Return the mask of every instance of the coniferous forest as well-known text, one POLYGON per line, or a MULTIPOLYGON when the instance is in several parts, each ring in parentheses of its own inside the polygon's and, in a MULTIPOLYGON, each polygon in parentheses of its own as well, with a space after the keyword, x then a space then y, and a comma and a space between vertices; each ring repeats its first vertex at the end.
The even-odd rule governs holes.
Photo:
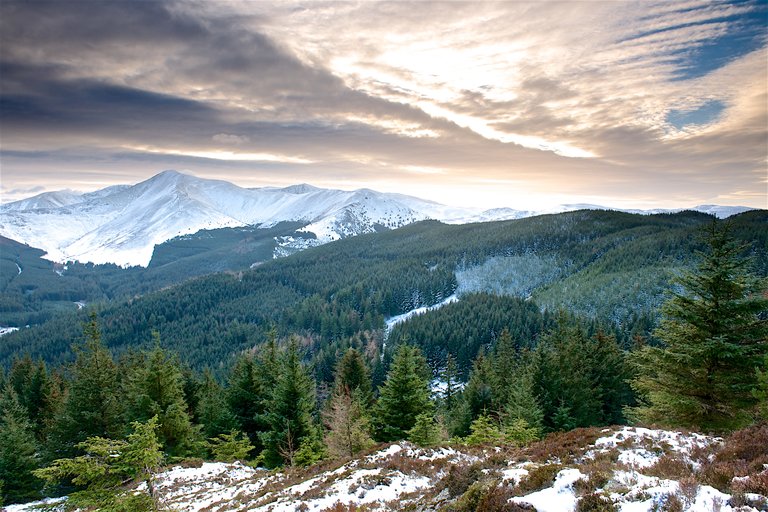
POLYGON ((730 223, 691 213, 653 218, 591 211, 523 222, 446 227, 429 223, 323 246, 244 272, 217 274, 119 303, 105 303, 79 315, 67 314, 3 340, 5 368, 0 375, 0 488, 6 505, 67 493, 67 507, 109 510, 153 510, 152 476, 165 464, 193 459, 245 461, 268 468, 311 465, 327 459, 352 457, 378 443, 407 439, 419 445, 505 443, 523 445, 552 433, 580 427, 636 423, 722 434, 768 419, 768 307, 765 214, 758 211, 730 223), (444 300, 456 292, 460 300, 385 329, 383 319, 444 300), (126 480, 146 482, 146 496, 122 492, 126 480), (487 280, 505 287, 508 293, 488 293, 487 280), (417 239, 420 253, 410 252, 409 238, 417 239), (521 280, 537 284, 526 289, 521 280))

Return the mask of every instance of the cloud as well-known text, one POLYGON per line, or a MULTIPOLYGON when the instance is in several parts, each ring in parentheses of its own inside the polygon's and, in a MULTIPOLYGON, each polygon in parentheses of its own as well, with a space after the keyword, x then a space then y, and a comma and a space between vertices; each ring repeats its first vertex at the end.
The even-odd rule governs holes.
POLYGON ((651 198, 670 203, 684 191, 702 197, 752 197, 753 205, 764 199, 766 116, 766 39, 762 25, 767 7, 759 2, 688 1, 684 2, 463 2, 198 2, 193 0, 80 2, 6 0, 0 4, 0 118, 3 180, 17 184, 34 176, 55 181, 57 166, 85 181, 89 172, 103 181, 147 174, 176 165, 202 175, 220 175, 251 183, 296 179, 316 183, 376 184, 401 191, 449 188, 487 193, 484 183, 503 183, 510 201, 530 193, 651 198), (675 123, 675 113, 694 112, 706 105, 723 106, 718 115, 701 123, 675 123))
POLYGON ((223 133, 218 133, 211 137, 213 141, 229 145, 240 145, 251 141, 248 136, 223 133))

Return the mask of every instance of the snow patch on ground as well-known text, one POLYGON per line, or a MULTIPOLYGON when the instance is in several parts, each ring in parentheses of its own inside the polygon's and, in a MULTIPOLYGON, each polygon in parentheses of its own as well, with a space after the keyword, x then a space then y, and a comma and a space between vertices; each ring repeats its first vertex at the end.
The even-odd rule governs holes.
POLYGON ((456 302, 459 300, 457 295, 453 294, 442 301, 431 306, 426 306, 413 309, 405 313, 385 319, 385 335, 389 334, 394 326, 400 323, 404 322, 413 317, 431 311, 438 309, 448 304, 456 302))
POLYGON ((0 327, 0 336, 2 336, 19 330, 19 328, 15 327, 0 327))

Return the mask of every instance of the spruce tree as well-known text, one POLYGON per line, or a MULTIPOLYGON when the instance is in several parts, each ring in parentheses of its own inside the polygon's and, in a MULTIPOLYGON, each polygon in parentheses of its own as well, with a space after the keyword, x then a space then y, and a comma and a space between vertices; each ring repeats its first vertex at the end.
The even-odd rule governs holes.
POLYGON ((143 357, 144 361, 129 370, 124 390, 127 403, 126 410, 126 419, 131 422, 136 421, 147 421, 154 416, 158 417, 158 436, 165 451, 171 456, 182 456, 192 453, 200 439, 198 431, 192 424, 185 399, 183 387, 183 376, 179 366, 174 357, 161 348, 158 334, 154 333, 155 344, 153 349, 143 357))
POLYGON ((362 404, 366 407, 372 406, 373 398, 370 373, 360 352, 354 348, 349 348, 337 365, 334 384, 335 388, 343 390, 348 393, 355 393, 362 404))
POLYGON ((196 422, 202 427, 202 433, 205 438, 211 438, 231 431, 237 429, 237 422, 235 416, 227 406, 225 399, 225 392, 221 385, 217 382, 211 373, 207 368, 204 373, 202 381, 197 390, 197 396, 195 412, 195 416, 196 422))
POLYGON ((285 464, 294 465, 294 459, 304 438, 313 433, 312 415, 315 404, 315 386, 301 361, 296 339, 292 339, 288 349, 281 359, 274 388, 265 417, 270 429, 260 435, 263 444, 262 461, 269 467, 277 467, 285 464))
POLYGON ((118 438, 124 429, 123 412, 123 401, 119 394, 120 385, 117 367, 110 353, 102 344, 100 331, 95 312, 84 327, 84 342, 73 346, 76 359, 69 369, 71 377, 67 395, 48 442, 48 453, 51 458, 73 455, 78 452, 76 445, 89 437, 96 436, 118 438))
POLYGON ((768 351, 768 299, 761 295, 764 283, 753 276, 749 270, 750 261, 740 256, 745 248, 735 243, 726 224, 714 221, 705 231, 706 250, 698 254, 699 261, 695 269, 681 276, 676 282, 682 287, 662 307, 663 318, 655 334, 663 343, 662 347, 644 347, 633 357, 639 374, 631 383, 640 396, 640 405, 631 411, 636 419, 667 426, 699 429, 709 432, 723 432, 739 428, 749 423, 756 400, 752 393, 756 376, 756 371, 768 351))
POLYGON ((32 500, 40 497, 40 482, 33 476, 32 471, 38 467, 37 448, 32 421, 28 418, 26 409, 20 404, 17 394, 11 385, 7 384, 0 392, 0 481, 4 482, 2 493, 3 502, 10 504, 32 500))
POLYGON ((416 347, 405 345, 400 345, 395 354, 385 382, 381 388, 378 402, 375 409, 374 422, 375 436, 378 441, 394 441, 406 438, 408 431, 414 426, 418 415, 433 410, 433 405, 430 399, 429 377, 430 373, 426 360, 420 350, 416 347))

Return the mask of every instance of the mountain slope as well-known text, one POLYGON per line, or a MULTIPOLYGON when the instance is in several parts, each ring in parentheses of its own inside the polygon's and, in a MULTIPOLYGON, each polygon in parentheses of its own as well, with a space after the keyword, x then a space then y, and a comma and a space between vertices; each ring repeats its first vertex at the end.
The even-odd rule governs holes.
MULTIPOLYGON (((672 273, 689 265, 691 256, 699 247, 695 234, 713 218, 693 211, 670 215, 641 216, 607 211, 581 211, 509 221, 451 226, 433 221, 416 223, 400 229, 345 239, 264 263, 248 271, 207 276, 123 302, 113 302, 100 307, 106 344, 119 350, 149 341, 152 329, 159 331, 166 345, 180 353, 193 366, 217 365, 238 351, 260 342, 270 325, 276 325, 282 334, 301 333, 316 338, 318 349, 361 332, 384 328, 384 319, 421 307, 436 304, 455 293, 489 292, 527 298, 552 311, 563 307, 585 316, 613 321, 620 330, 631 330, 637 314, 652 314, 669 286, 672 273)), ((0 349, 0 364, 7 364, 15 353, 25 350, 54 364, 70 358, 69 345, 80 336, 80 320, 73 315, 4 336, 0 349)), ((767 275, 768 212, 755 210, 732 218, 735 237, 751 244, 759 275, 767 275)))
MULTIPOLYGON (((766 427, 752 427, 723 439, 694 433, 658 430, 637 427, 580 429, 552 435, 527 447, 456 445, 423 449, 406 442, 379 447, 376 451, 348 461, 331 461, 314 467, 269 471, 239 463, 210 462, 172 467, 156 476, 155 491, 165 507, 182 512, 226 512, 244 510, 257 512, 342 511, 385 511, 484 510, 556 512, 579 510, 617 510, 643 512, 660 510, 701 511, 764 511, 768 492, 765 483, 768 470, 762 467, 766 459, 766 427)), ((38 503, 8 506, 8 512, 31 512, 38 503)), ((140 484, 135 492, 146 492, 146 484, 140 484)))
POLYGON ((148 266, 155 246, 174 237, 212 229, 250 225, 269 227, 288 221, 305 223, 307 232, 314 233, 317 244, 386 228, 393 228, 440 215, 458 216, 461 211, 413 198, 363 189, 355 191, 327 190, 304 185, 285 188, 244 189, 224 181, 201 179, 174 171, 166 171, 136 185, 127 187, 113 187, 89 194, 78 195, 72 192, 46 194, 0 207, 0 235, 44 250, 48 259, 60 262, 72 260, 99 263, 115 263, 122 266, 148 266))
MULTIPOLYGON (((213 229, 247 226, 271 227, 282 222, 302 222, 307 236, 282 240, 277 256, 343 238, 402 226, 426 219, 434 219, 456 224, 524 218, 535 215, 584 209, 586 205, 565 205, 545 211, 524 211, 505 208, 485 210, 451 207, 413 197, 364 189, 349 191, 323 189, 304 184, 281 188, 245 189, 224 181, 203 179, 173 171, 166 171, 133 186, 120 185, 85 194, 68 191, 52 192, 0 206, 0 235, 45 251, 47 259, 62 263, 69 261, 112 263, 125 266, 149 266, 155 246, 175 237, 213 229)), ((740 207, 720 207, 708 205, 696 208, 722 217, 746 210, 740 207)))

